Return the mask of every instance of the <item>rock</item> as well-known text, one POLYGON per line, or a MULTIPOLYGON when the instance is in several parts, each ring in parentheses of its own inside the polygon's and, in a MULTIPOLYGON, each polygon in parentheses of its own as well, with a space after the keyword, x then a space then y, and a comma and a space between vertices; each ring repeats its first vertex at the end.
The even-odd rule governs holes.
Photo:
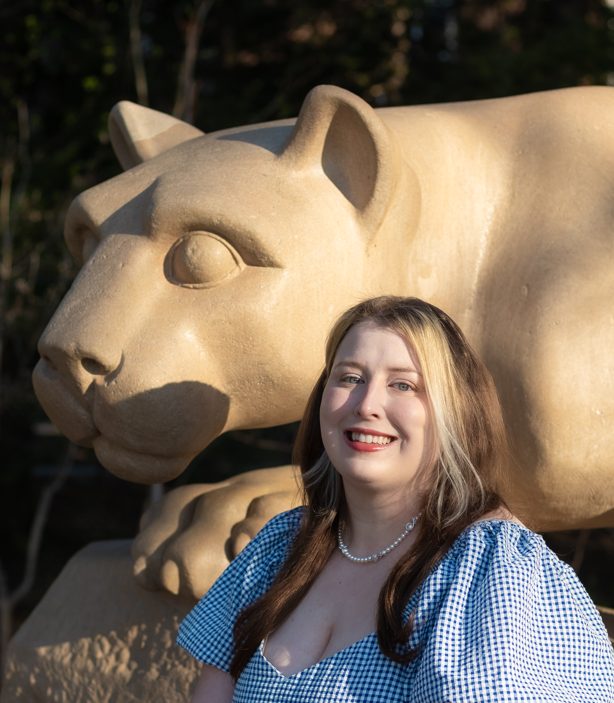
POLYGON ((34 611, 13 638, 9 647, 0 703, 24 702, 83 703, 125 703, 139 701, 150 703, 180 703, 189 702, 201 665, 174 643, 179 625, 194 604, 166 593, 154 593, 143 590, 133 580, 129 540, 91 543, 72 558, 34 611))

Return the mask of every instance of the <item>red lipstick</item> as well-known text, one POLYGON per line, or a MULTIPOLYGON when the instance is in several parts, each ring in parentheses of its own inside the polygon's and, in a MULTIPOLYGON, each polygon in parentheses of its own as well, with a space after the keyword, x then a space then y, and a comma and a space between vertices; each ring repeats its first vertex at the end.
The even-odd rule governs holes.
POLYGON ((385 433, 373 430, 366 430, 363 428, 351 428, 344 431, 343 436, 346 443, 349 446, 354 450, 367 453, 381 451, 387 449, 396 441, 397 438, 385 433), (367 434, 380 437, 380 436, 389 438, 393 441, 387 444, 367 443, 351 439, 352 433, 363 434, 367 434))

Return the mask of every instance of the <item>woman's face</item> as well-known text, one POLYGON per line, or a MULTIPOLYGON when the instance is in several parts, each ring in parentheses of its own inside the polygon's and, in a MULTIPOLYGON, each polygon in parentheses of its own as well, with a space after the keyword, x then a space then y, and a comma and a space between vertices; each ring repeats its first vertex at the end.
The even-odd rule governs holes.
POLYGON ((421 488, 426 477, 421 469, 429 467, 433 444, 430 412, 419 362, 411 345, 396 333, 366 321, 351 328, 338 348, 330 376, 325 388, 320 410, 320 419, 323 443, 331 461, 343 478, 345 486, 367 487, 377 491, 397 490, 410 487, 421 488))

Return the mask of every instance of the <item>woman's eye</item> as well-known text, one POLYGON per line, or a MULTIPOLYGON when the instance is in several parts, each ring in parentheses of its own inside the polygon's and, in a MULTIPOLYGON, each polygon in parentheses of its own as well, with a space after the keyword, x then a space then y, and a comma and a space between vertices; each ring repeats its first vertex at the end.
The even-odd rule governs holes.
POLYGON ((398 382, 395 384, 400 391, 406 392, 412 390, 412 386, 408 383, 404 382, 398 382))
POLYGON ((212 234, 203 232, 195 232, 183 237, 177 241, 171 252, 170 266, 171 277, 178 283, 192 287, 205 287, 219 283, 240 269, 236 256, 229 248, 224 241, 212 234))
POLYGON ((344 376, 343 379, 344 382, 354 385, 360 383, 360 377, 351 375, 347 376, 344 376))

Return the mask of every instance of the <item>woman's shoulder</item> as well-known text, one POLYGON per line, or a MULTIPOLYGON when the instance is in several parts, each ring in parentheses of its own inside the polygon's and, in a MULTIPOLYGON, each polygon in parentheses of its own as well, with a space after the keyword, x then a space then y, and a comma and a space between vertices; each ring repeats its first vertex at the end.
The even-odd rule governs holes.
POLYGON ((289 552, 300 527, 303 509, 299 507, 279 514, 270 520, 232 561, 201 601, 199 607, 207 607, 219 597, 226 598, 228 594, 232 593, 237 608, 241 608, 262 595, 271 585, 289 552))
POLYGON ((474 582, 485 580, 494 584, 502 580, 508 582, 518 580, 524 582, 529 578, 534 583, 544 581, 563 581, 566 585, 570 576, 576 581, 575 573, 550 550, 541 536, 523 525, 520 521, 497 517, 477 521, 466 528, 459 536, 442 562, 445 571, 455 575, 455 579, 471 577, 474 582))
POLYGON ((254 538, 248 543, 243 551, 253 555, 262 554, 281 548, 286 552, 293 542, 300 528, 304 510, 304 506, 300 506, 293 509, 280 513, 276 515, 264 525, 254 538))
POLYGON ((422 601, 426 597, 430 604, 430 609, 454 609, 463 620, 481 613, 480 618, 491 619, 500 626, 515 615, 532 613, 537 622, 568 620, 591 632, 600 639, 605 638, 605 630, 598 612, 572 568, 561 560, 548 547, 543 538, 516 520, 502 519, 489 519, 473 523, 461 533, 446 555, 423 584, 422 601))
POLYGON ((512 690, 516 700, 534 700, 535 691, 549 691, 539 700, 581 702, 586 700, 611 701, 614 693, 614 654, 599 614, 573 570, 551 551, 540 536, 518 522, 502 519, 476 522, 464 530, 410 602, 417 627, 410 641, 411 646, 421 645, 417 677, 415 681, 416 701, 448 700, 465 702, 475 700, 475 681, 481 681, 490 694, 489 700, 507 700, 512 690))
POLYGON ((475 522, 464 529, 454 543, 452 550, 457 550, 459 554, 467 553, 477 548, 483 557, 511 555, 528 557, 534 555, 547 552, 555 556, 548 548, 541 535, 534 532, 517 519, 498 515, 492 515, 475 522))
POLYGON ((231 565, 235 566, 235 570, 246 570, 255 576, 254 570, 258 571, 265 565, 269 571, 282 564, 289 552, 300 527, 303 514, 303 507, 301 506, 276 515, 262 527, 256 535, 235 558, 231 565))
POLYGON ((198 659, 218 667, 225 671, 229 670, 232 648, 232 627, 240 611, 263 595, 271 586, 289 551, 300 526, 303 511, 301 507, 277 515, 267 523, 233 560, 222 574, 181 624, 177 643, 198 659))
POLYGON ((299 506, 289 510, 279 513, 269 520, 260 531, 258 535, 264 534, 269 537, 276 535, 282 535, 295 534, 299 528, 304 514, 305 506, 299 506))
POLYGON ((550 560, 547 548, 542 538, 527 528, 515 522, 499 519, 493 519, 476 522, 466 528, 456 539, 448 551, 424 582, 422 590, 437 592, 440 597, 459 588, 466 589, 471 585, 471 590, 475 591, 478 586, 483 588, 488 583, 493 589, 499 581, 511 578, 527 578, 541 564, 550 560))

